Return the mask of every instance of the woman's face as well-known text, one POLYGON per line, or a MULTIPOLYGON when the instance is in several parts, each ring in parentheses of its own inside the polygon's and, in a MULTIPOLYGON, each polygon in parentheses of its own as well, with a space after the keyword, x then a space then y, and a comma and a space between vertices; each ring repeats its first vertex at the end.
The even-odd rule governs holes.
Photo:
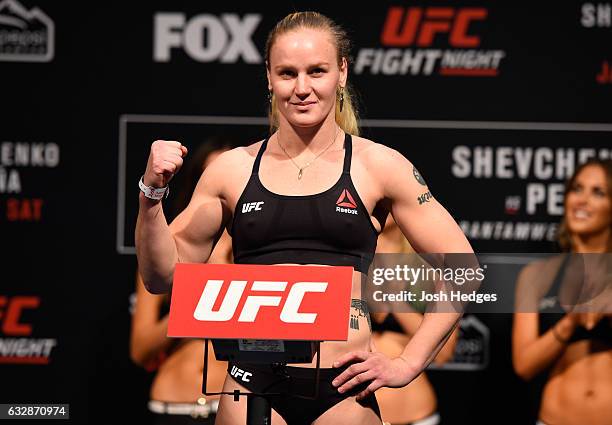
POLYGON ((581 170, 575 180, 566 197, 565 204, 565 219, 570 232, 577 235, 593 235, 602 232, 609 231, 612 219, 611 216, 611 202, 605 172, 600 166, 594 165, 590 165, 581 170))
POLYGON ((344 87, 346 83, 347 73, 346 59, 343 59, 342 67, 338 67, 337 53, 330 34, 321 30, 303 28, 288 32, 277 37, 270 51, 270 62, 268 68, 268 76, 269 88, 275 94, 278 111, 281 115, 280 120, 284 117, 291 125, 299 127, 309 127, 320 124, 331 114, 335 114, 336 92, 339 86, 344 87))

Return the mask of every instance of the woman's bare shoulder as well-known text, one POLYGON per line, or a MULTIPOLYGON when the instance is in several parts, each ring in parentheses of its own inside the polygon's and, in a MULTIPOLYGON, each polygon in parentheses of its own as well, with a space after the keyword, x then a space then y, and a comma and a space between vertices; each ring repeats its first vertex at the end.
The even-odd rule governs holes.
POLYGON ((535 259, 524 266, 520 271, 517 280, 517 290, 522 291, 531 290, 540 293, 545 290, 547 290, 553 278, 559 269, 564 258, 564 254, 561 254, 539 259, 535 259))
POLYGON ((403 154, 392 148, 385 145, 369 139, 353 135, 354 156, 367 167, 371 169, 378 169, 387 171, 392 167, 402 167, 411 163, 408 160, 403 154))
MULTIPOLYGON (((213 162, 218 168, 222 168, 229 166, 239 166, 249 162, 252 164, 264 140, 261 140, 246 146, 240 146, 224 152, 213 162)), ((229 170, 226 167, 225 171, 229 170)))
POLYGON ((250 145, 237 147, 222 153, 209 164, 204 171, 201 180, 206 184, 199 185, 212 193, 225 194, 230 189, 239 184, 247 179, 251 172, 254 161, 258 151, 264 141, 258 141, 250 145))
POLYGON ((522 270, 528 274, 535 274, 546 273, 554 270, 555 271, 559 268, 561 263, 565 257, 564 254, 558 254, 556 255, 552 255, 548 257, 535 259, 526 264, 522 270))

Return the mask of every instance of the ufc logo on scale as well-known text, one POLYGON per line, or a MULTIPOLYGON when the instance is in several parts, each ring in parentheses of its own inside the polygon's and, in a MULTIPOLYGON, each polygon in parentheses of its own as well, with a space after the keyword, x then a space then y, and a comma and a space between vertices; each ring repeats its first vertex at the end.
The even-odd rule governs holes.
POLYGON ((218 60, 222 63, 236 63, 240 58, 250 64, 258 64, 263 61, 251 38, 262 17, 258 14, 248 14, 241 18, 236 14, 222 14, 220 18, 209 14, 196 15, 187 21, 184 13, 157 13, 154 17, 154 62, 169 62, 171 58, 171 49, 183 47, 186 53, 193 59, 200 62, 210 62, 218 60))
POLYGON ((255 265, 177 264, 174 276, 168 335, 176 337, 187 337, 251 339, 344 340, 348 337, 348 325, 353 271, 351 267, 255 265))
MULTIPOLYGON (((246 285, 248 281, 232 281, 218 311, 213 311, 213 307, 217 300, 222 286, 224 282, 219 280, 208 280, 194 313, 194 317, 198 320, 207 321, 228 321, 234 317, 246 285)), ((280 314, 281 321, 288 323, 313 323, 317 317, 317 313, 299 313, 298 310, 305 294, 309 292, 324 292, 327 288, 327 282, 297 282, 291 286, 280 314)), ((283 297, 279 296, 248 295, 238 319, 239 322, 254 322, 261 306, 278 307, 283 297)), ((251 287, 251 292, 284 292, 288 282, 276 282, 254 281, 251 287)))

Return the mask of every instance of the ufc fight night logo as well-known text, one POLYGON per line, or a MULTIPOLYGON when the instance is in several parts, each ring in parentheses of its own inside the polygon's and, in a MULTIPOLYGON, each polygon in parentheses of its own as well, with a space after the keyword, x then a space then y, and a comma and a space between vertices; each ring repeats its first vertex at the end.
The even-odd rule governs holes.
POLYGON ((442 76, 497 76, 501 61, 506 55, 503 50, 480 50, 482 26, 488 21, 488 12, 487 8, 421 7, 405 7, 395 6, 389 8, 380 34, 381 48, 363 48, 358 53, 354 70, 358 74, 364 73, 390 75, 427 75, 438 74, 442 76), (451 48, 446 49, 432 48, 436 45, 445 44, 451 48))
POLYGON ((50 364, 53 350, 58 346, 58 339, 36 336, 34 329, 42 317, 37 311, 41 304, 41 297, 37 296, 25 295, 4 296, 0 294, 0 364, 50 364))
POLYGON ((222 63, 235 63, 241 60, 249 64, 258 64, 262 62, 261 56, 252 40, 252 36, 263 16, 257 14, 247 14, 242 17, 236 14, 223 14, 219 17, 209 14, 201 14, 188 19, 184 13, 157 13, 154 17, 154 62, 169 62, 174 51, 182 48, 189 57, 198 62, 209 62, 218 61, 222 63))

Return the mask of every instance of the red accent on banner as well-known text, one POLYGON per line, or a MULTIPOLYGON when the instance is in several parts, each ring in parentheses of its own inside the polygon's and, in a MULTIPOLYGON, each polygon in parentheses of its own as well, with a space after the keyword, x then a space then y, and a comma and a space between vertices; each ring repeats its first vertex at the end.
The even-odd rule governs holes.
POLYGON ((5 363, 12 364, 49 364, 49 358, 45 357, 25 357, 10 356, 6 357, 0 357, 0 364, 7 364, 5 363))
POLYGON ((433 45, 437 34, 449 34, 448 42, 451 47, 469 48, 478 47, 480 43, 480 36, 467 34, 472 21, 481 20, 486 20, 488 13, 486 8, 466 8, 430 7, 425 9, 425 18, 422 20, 423 10, 418 7, 406 8, 395 6, 389 8, 381 35, 381 45, 391 47, 406 47, 414 44, 416 39, 416 45, 420 47, 428 47, 433 45))
POLYGON ((476 77, 485 76, 489 76, 493 77, 498 75, 498 69, 476 69, 454 68, 440 68, 440 75, 449 76, 478 76, 476 77))
POLYGON ((612 83, 612 66, 608 63, 609 62, 604 60, 600 71, 596 76, 596 79, 597 83, 602 84, 607 84, 612 83))
POLYGON ((388 12, 381 36, 381 42, 383 46, 410 46, 414 41, 418 25, 421 19, 422 13, 422 9, 417 7, 410 8, 408 11, 405 24, 402 30, 402 20, 404 13, 404 8, 400 7, 391 7, 388 12))
POLYGON ((8 221, 40 221, 42 217, 42 212, 43 200, 38 198, 28 199, 24 199, 8 198, 6 206, 6 217, 8 221))
POLYGON ((481 8, 461 8, 458 13, 449 39, 450 45, 454 47, 471 48, 478 47, 480 44, 480 38, 477 36, 469 36, 467 33, 471 20, 485 20, 487 16, 487 9, 481 8))
POLYGON ((287 340, 344 341, 348 339, 350 305, 353 269, 348 267, 268 265, 177 264, 175 271, 167 336, 180 337, 246 339, 278 339, 287 340))
MULTIPOLYGON (((2 315, 2 332, 7 335, 15 335, 24 336, 32 334, 32 325, 25 323, 21 323, 20 320, 22 314, 22 310, 29 309, 36 309, 40 304, 40 298, 36 296, 13 296, 8 304, 8 306, 2 315)), ((2 306, 6 303, 6 299, 3 296, 0 300, 0 306, 2 306)))
POLYGON ((445 20, 425 20, 422 24, 419 36, 416 45, 426 47, 433 45, 434 38, 437 33, 449 33, 451 26, 451 19, 453 15, 453 8, 445 8, 431 7, 426 10, 426 18, 443 19, 445 20))

